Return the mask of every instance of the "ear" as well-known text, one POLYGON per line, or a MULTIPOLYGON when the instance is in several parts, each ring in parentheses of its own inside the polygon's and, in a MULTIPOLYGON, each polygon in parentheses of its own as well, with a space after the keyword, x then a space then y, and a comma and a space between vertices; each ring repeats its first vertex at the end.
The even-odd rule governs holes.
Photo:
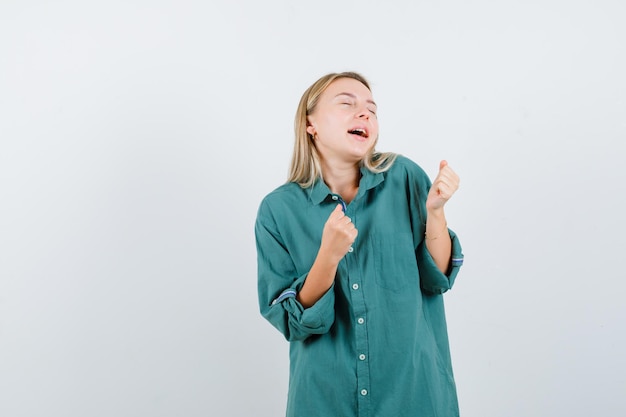
POLYGON ((315 128, 310 124, 308 124, 306 129, 307 133, 314 137, 315 135, 315 128))

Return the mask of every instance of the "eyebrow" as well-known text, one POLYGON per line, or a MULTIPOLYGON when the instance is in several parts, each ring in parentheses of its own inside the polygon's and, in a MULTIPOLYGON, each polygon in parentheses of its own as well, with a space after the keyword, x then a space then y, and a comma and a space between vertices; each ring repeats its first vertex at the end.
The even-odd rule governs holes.
MULTIPOLYGON (((351 97, 351 98, 355 99, 358 98, 354 94, 346 92, 342 92, 342 93, 337 94, 335 98, 336 98, 343 95, 351 97)), ((372 104, 377 107, 377 104, 372 100, 366 100, 366 102, 372 104)))

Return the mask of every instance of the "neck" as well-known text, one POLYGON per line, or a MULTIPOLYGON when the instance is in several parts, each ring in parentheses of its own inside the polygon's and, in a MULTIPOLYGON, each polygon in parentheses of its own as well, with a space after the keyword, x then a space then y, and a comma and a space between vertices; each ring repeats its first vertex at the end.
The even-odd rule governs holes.
POLYGON ((340 166, 336 165, 330 165, 322 162, 322 168, 324 180, 326 184, 333 193, 340 195, 345 202, 348 203, 354 199, 358 190, 360 178, 360 172, 358 164, 348 164, 340 166))

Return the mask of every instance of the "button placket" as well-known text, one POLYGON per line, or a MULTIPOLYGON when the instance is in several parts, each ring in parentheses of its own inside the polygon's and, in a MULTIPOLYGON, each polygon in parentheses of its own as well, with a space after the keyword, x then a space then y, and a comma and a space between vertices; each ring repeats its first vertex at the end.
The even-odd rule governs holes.
MULTIPOLYGON (((352 312, 354 319, 356 342, 355 346, 356 350, 355 361, 358 392, 356 392, 360 410, 362 410, 359 415, 368 416, 369 405, 371 395, 369 395, 370 379, 369 362, 367 359, 369 354, 368 349, 368 331, 366 322, 367 314, 365 299, 365 292, 362 286, 362 267, 359 257, 355 250, 356 244, 347 251, 350 255, 345 257, 345 265, 347 269, 347 288, 350 292, 350 297, 352 301, 352 312)), ((356 227, 357 223, 359 200, 351 202, 349 209, 343 202, 344 213, 351 218, 356 227)), ((339 195, 335 201, 342 200, 339 195)))

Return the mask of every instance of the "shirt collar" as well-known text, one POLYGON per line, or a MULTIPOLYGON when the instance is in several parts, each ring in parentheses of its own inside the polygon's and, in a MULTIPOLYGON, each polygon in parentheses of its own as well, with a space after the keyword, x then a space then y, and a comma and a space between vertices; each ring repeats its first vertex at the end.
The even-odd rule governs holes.
MULTIPOLYGON (((360 170, 362 176, 359 183, 359 190, 355 199, 359 199, 365 192, 375 187, 384 181, 384 173, 374 173, 370 171, 365 167, 361 167, 360 170)), ((316 205, 319 204, 327 198, 332 193, 324 181, 319 178, 310 189, 310 198, 312 203, 316 205)))

